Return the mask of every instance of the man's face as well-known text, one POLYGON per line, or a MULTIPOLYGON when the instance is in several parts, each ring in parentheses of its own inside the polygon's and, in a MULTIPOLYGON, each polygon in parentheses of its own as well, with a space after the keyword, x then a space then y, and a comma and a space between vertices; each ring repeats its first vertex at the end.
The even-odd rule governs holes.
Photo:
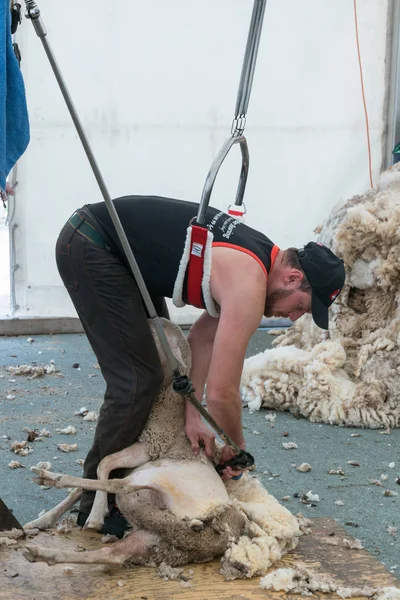
POLYGON ((292 321, 295 321, 305 314, 311 311, 311 294, 297 289, 292 290, 282 287, 267 295, 264 315, 267 317, 279 317, 288 318, 292 321))

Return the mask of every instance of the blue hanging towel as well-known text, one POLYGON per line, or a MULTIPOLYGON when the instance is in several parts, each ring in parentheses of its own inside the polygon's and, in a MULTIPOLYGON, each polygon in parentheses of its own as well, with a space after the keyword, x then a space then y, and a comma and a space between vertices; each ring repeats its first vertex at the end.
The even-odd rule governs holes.
POLYGON ((12 43, 11 28, 10 0, 0 0, 0 190, 5 190, 6 178, 17 161, 24 152, 28 145, 30 137, 29 128, 29 122, 27 110, 24 84, 18 61, 15 55, 12 43))

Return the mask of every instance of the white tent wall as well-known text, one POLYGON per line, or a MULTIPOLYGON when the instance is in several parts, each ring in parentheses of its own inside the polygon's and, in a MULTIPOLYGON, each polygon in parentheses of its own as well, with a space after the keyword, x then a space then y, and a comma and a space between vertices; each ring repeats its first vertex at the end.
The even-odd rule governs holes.
MULTIPOLYGON (((131 194, 157 194, 198 201, 209 166, 230 131, 253 0, 169 0, 109 2, 39 0, 39 5, 50 43, 73 98, 112 196, 131 194)), ((245 199, 248 210, 245 222, 267 233, 279 246, 300 245, 315 238, 313 231, 323 220, 335 203, 369 188, 368 161, 365 119, 363 110, 352 0, 270 0, 267 5, 246 129, 250 152, 250 173, 245 199)), ((54 260, 55 240, 64 222, 76 207, 102 199, 53 75, 41 43, 26 18, 18 32, 31 124, 31 144, 18 166, 12 233, 14 271, 15 317, 74 317, 74 309, 59 277, 54 260)), ((358 0, 358 25, 371 139, 373 178, 378 177, 383 159, 386 125, 388 0, 358 0)), ((235 147, 222 167, 210 204, 225 209, 234 199, 240 168, 239 149, 235 147)), ((182 323, 191 321, 197 312, 189 308, 173 312, 173 318, 182 323)))

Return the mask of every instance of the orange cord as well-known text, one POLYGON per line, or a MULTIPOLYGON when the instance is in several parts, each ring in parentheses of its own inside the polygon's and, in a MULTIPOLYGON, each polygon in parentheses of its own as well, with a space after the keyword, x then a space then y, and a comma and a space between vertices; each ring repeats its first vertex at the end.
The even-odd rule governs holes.
POLYGON ((365 96, 364 84, 360 51, 359 39, 358 30, 357 7, 357 0, 354 0, 354 10, 355 24, 356 38, 358 58, 360 74, 360 78, 363 102, 365 115, 368 152, 369 174, 371 188, 373 188, 372 169, 371 147, 370 140, 370 135, 368 114, 365 96))

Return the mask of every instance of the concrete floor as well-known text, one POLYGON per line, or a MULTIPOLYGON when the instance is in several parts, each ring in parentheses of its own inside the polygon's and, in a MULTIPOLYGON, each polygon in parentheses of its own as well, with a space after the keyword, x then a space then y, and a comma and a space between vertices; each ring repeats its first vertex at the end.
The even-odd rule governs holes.
MULTIPOLYGON (((400 474, 400 431, 396 430, 387 435, 379 431, 348 429, 311 423, 303 419, 299 420, 287 413, 278 413, 274 427, 265 419, 266 411, 251 414, 245 408, 243 418, 248 449, 256 457, 257 473, 270 492, 279 499, 288 495, 287 507, 294 513, 301 512, 307 516, 328 516, 337 520, 353 536, 360 539, 365 547, 394 574, 400 577, 400 550, 397 538, 388 533, 388 527, 398 527, 400 536, 399 496, 384 497, 385 488, 400 493, 400 487, 395 481, 400 474), (303 504, 295 496, 311 491, 321 498, 314 508, 303 504), (302 462, 308 462, 313 467, 310 473, 299 473, 294 468, 302 462), (372 479, 380 479, 382 473, 389 477, 382 488, 368 483, 372 479), (294 441, 299 445, 297 450, 286 450, 281 446, 283 441, 294 441), (345 477, 327 474, 328 470, 340 467, 344 469, 345 477), (359 467, 346 464, 350 460, 359 462, 359 467), (351 433, 360 433, 361 437, 351 437, 351 433), (343 502, 342 507, 334 502, 339 500, 343 502), (394 462, 394 469, 388 466, 394 462)), ((84 458, 91 444, 95 423, 84 421, 73 413, 85 406, 90 410, 99 410, 105 385, 99 370, 95 368, 96 360, 84 335, 35 336, 30 344, 25 337, 0 338, 0 446, 1 498, 12 509, 21 523, 35 518, 42 509, 49 509, 66 496, 63 490, 43 489, 32 483, 29 467, 41 460, 51 460, 53 470, 80 475, 82 468, 75 460, 84 458), (46 376, 33 380, 8 375, 5 366, 22 364, 45 364, 54 359, 59 374, 46 376), (52 437, 30 444, 34 451, 24 458, 9 452, 12 441, 27 439, 23 427, 51 430, 52 437), (57 444, 78 442, 78 451, 65 454, 57 450, 57 444), (74 424, 78 431, 76 436, 57 434, 55 429, 74 424), (26 468, 13 470, 7 466, 11 460, 19 460, 26 468), (79 369, 72 366, 79 362, 79 369), (16 396, 7 400, 7 395, 16 396)), ((248 356, 262 351, 271 344, 271 335, 261 330, 256 333, 249 347, 248 356)))

